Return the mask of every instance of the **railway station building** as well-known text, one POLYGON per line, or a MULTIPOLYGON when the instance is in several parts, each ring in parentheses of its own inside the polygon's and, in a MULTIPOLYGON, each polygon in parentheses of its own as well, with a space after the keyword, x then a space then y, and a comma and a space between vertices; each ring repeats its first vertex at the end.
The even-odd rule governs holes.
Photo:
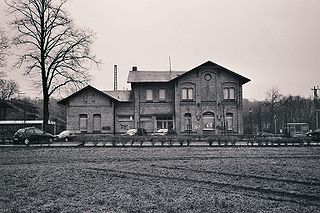
POLYGON ((135 66, 129 72, 127 82, 131 84, 131 90, 127 90, 105 91, 96 89, 90 85, 71 95, 58 102, 67 107, 67 129, 79 132, 92 133, 119 134, 133 128, 143 128, 150 132, 162 128, 173 129, 179 134, 220 134, 224 133, 243 134, 242 104, 243 96, 243 85, 251 80, 213 62, 209 61, 189 70, 181 72, 173 71, 139 71, 135 66))

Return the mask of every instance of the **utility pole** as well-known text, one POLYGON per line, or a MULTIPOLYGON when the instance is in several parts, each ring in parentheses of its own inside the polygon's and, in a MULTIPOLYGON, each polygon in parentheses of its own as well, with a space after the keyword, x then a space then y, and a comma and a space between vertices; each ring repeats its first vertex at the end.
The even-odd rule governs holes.
POLYGON ((312 90, 313 90, 314 95, 314 99, 315 115, 315 129, 319 129, 319 125, 320 119, 319 117, 320 113, 320 103, 319 96, 318 91, 320 90, 319 86, 315 87, 315 85, 312 90))
POLYGON ((251 107, 249 108, 250 122, 250 133, 253 134, 253 129, 252 116, 253 109, 251 107))

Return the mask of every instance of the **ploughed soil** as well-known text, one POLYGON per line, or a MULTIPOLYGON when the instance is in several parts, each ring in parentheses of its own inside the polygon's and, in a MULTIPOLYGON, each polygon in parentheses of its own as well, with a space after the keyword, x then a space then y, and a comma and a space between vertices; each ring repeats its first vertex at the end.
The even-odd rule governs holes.
POLYGON ((39 148, 24 147, 20 148, 0 148, 0 212, 175 212, 320 212, 320 147, 238 147, 232 148, 198 147, 118 148, 39 148))

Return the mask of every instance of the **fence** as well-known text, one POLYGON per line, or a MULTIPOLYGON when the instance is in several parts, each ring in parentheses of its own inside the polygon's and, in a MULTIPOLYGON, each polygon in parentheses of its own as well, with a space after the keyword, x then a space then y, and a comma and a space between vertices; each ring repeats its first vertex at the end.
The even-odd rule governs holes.
POLYGON ((89 134, 87 135, 78 135, 75 140, 81 142, 82 145, 88 144, 89 141, 93 146, 101 145, 106 146, 174 146, 222 146, 220 147, 229 146, 295 146, 316 145, 320 145, 320 141, 312 141, 310 137, 289 138, 279 137, 266 137, 262 136, 242 135, 225 135, 203 136, 129 136, 122 136, 100 135, 89 134))

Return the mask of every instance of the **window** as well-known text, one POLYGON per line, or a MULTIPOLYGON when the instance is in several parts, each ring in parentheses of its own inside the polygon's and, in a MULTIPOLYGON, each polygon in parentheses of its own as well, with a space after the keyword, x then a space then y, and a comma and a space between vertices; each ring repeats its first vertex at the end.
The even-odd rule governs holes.
POLYGON ((182 100, 193 100, 193 88, 182 88, 182 100))
POLYGON ((146 101, 152 102, 153 100, 153 90, 146 90, 146 101))
POLYGON ((212 79, 212 75, 207 73, 207 74, 204 75, 204 79, 207 81, 210 81, 212 79))
POLYGON ((159 129, 173 129, 173 117, 171 116, 157 116, 156 119, 156 124, 157 124, 156 128, 159 129))
POLYGON ((35 134, 43 134, 44 132, 42 130, 38 129, 34 129, 35 134))
POLYGON ((159 101, 160 101, 164 102, 166 99, 166 93, 165 89, 160 89, 159 92, 159 101))
POLYGON ((234 100, 235 98, 235 89, 234 88, 230 88, 229 91, 229 99, 234 100))
POLYGON ((93 131, 96 132, 101 132, 101 114, 94 114, 93 117, 93 131))
POLYGON ((193 88, 189 88, 188 90, 188 94, 187 99, 189 100, 193 100, 193 88))
POLYGON ((80 131, 83 132, 87 132, 88 122, 88 118, 87 114, 80 114, 80 131))
POLYGON ((192 130, 192 118, 191 113, 185 113, 184 118, 185 116, 185 131, 190 133, 192 130))
POLYGON ((182 90, 182 100, 186 100, 187 98, 187 90, 188 89, 184 88, 182 90))
POLYGON ((232 131, 233 129, 233 114, 231 113, 227 113, 226 116, 226 130, 228 131, 232 131))
POLYGON ((229 89, 228 88, 224 88, 223 91, 223 96, 225 100, 228 99, 229 99, 229 89))
POLYGON ((204 113, 203 114, 203 130, 214 130, 215 128, 215 114, 212 112, 206 112, 204 113))
POLYGON ((26 133, 27 135, 34 134, 34 129, 27 129, 26 133))
POLYGON ((235 100, 235 88, 232 87, 230 88, 225 87, 223 90, 223 96, 224 100, 235 100))
POLYGON ((130 121, 130 122, 134 120, 133 117, 134 116, 126 115, 119 115, 118 117, 118 121, 121 122, 126 122, 130 121))

